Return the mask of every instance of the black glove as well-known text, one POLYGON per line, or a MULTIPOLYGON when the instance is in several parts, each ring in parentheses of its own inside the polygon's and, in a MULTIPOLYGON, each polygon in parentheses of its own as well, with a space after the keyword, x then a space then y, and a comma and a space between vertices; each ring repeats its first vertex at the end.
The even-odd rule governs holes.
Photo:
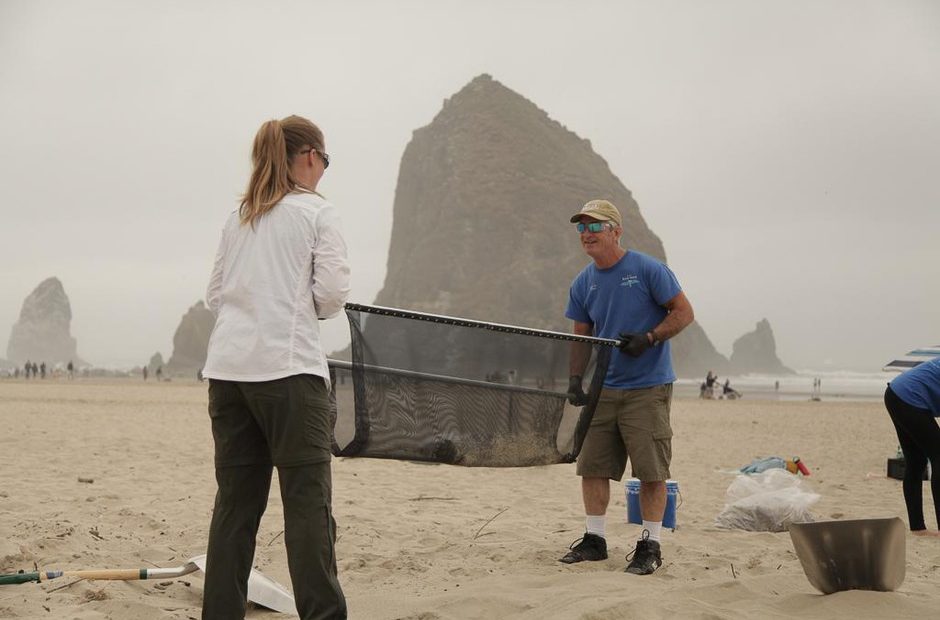
POLYGON ((575 406, 585 406, 588 402, 588 397, 584 392, 582 386, 582 377, 579 375, 572 375, 569 379, 567 398, 570 403, 575 406))
POLYGON ((622 332, 619 334, 621 341, 619 345, 620 350, 633 357, 638 357, 644 353, 651 345, 650 341, 646 333, 632 333, 622 332))

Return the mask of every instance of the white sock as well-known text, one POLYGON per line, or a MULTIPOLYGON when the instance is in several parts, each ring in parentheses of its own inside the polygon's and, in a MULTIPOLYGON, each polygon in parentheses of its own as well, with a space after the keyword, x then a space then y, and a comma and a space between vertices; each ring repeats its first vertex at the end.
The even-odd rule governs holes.
POLYGON ((605 538, 606 521, 606 515, 586 515, 586 532, 590 534, 596 535, 602 538, 605 538))
MULTIPOLYGON (((654 522, 643 520, 643 528, 649 532, 649 540, 658 541, 659 543, 662 526, 662 522, 654 522)), ((641 540, 642 538, 642 532, 641 534, 641 540)))

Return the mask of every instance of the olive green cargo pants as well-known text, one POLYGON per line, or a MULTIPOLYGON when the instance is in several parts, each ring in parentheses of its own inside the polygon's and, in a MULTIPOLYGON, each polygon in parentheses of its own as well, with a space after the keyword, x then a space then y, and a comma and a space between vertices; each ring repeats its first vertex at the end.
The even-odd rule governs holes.
POLYGON ((346 619, 346 602, 338 581, 334 547, 336 530, 331 510, 331 490, 330 449, 332 434, 328 393, 323 378, 311 375, 297 375, 268 382, 237 382, 209 380, 209 409, 215 446, 215 471, 218 488, 210 527, 202 620, 243 620, 246 608, 248 580, 253 561, 258 528, 267 504, 273 466, 277 467, 284 512, 284 532, 289 568, 297 609, 302 620, 346 619))

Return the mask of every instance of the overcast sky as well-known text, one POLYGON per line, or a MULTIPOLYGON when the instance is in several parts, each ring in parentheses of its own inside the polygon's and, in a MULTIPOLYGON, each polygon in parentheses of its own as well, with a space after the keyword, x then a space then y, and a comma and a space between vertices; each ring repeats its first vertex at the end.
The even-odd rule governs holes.
MULTIPOLYGON (((263 120, 298 113, 322 126, 333 161, 319 188, 342 210, 354 276, 353 302, 371 303, 384 282, 398 165, 413 130, 429 123, 447 98, 480 73, 488 73, 591 143, 635 197, 646 220, 664 242, 668 258, 714 345, 728 356, 734 340, 767 317, 775 332, 779 357, 793 368, 879 369, 892 356, 940 339, 940 2, 910 0, 647 2, 605 1, 179 2, 1 0, 0 22, 0 358, 25 297, 47 276, 59 276, 70 299, 79 355, 98 366, 143 364, 156 350, 170 358, 173 332, 185 310, 203 296, 222 223, 246 185, 251 139, 263 120)), ((347 338, 345 321, 332 321, 324 338, 337 347, 347 338)), ((559 242, 577 242, 565 222, 559 222, 559 242)))

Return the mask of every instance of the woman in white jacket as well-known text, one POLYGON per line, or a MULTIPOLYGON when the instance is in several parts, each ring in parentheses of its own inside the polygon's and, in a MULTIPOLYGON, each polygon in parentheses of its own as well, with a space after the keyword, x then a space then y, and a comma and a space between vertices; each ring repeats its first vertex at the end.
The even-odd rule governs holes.
POLYGON ((218 487, 210 529, 203 611, 203 619, 243 618, 258 526, 267 503, 273 467, 277 466, 284 511, 285 542, 297 608, 302 619, 346 618, 346 603, 338 581, 334 551, 335 527, 331 509, 331 427, 328 368, 319 336, 318 321, 339 313, 349 292, 349 270, 336 209, 315 190, 329 162, 321 130, 304 117, 292 116, 264 123, 254 139, 252 176, 239 209, 226 221, 208 288, 207 303, 216 316, 203 375, 209 379, 209 410, 215 447, 215 470, 218 487))

